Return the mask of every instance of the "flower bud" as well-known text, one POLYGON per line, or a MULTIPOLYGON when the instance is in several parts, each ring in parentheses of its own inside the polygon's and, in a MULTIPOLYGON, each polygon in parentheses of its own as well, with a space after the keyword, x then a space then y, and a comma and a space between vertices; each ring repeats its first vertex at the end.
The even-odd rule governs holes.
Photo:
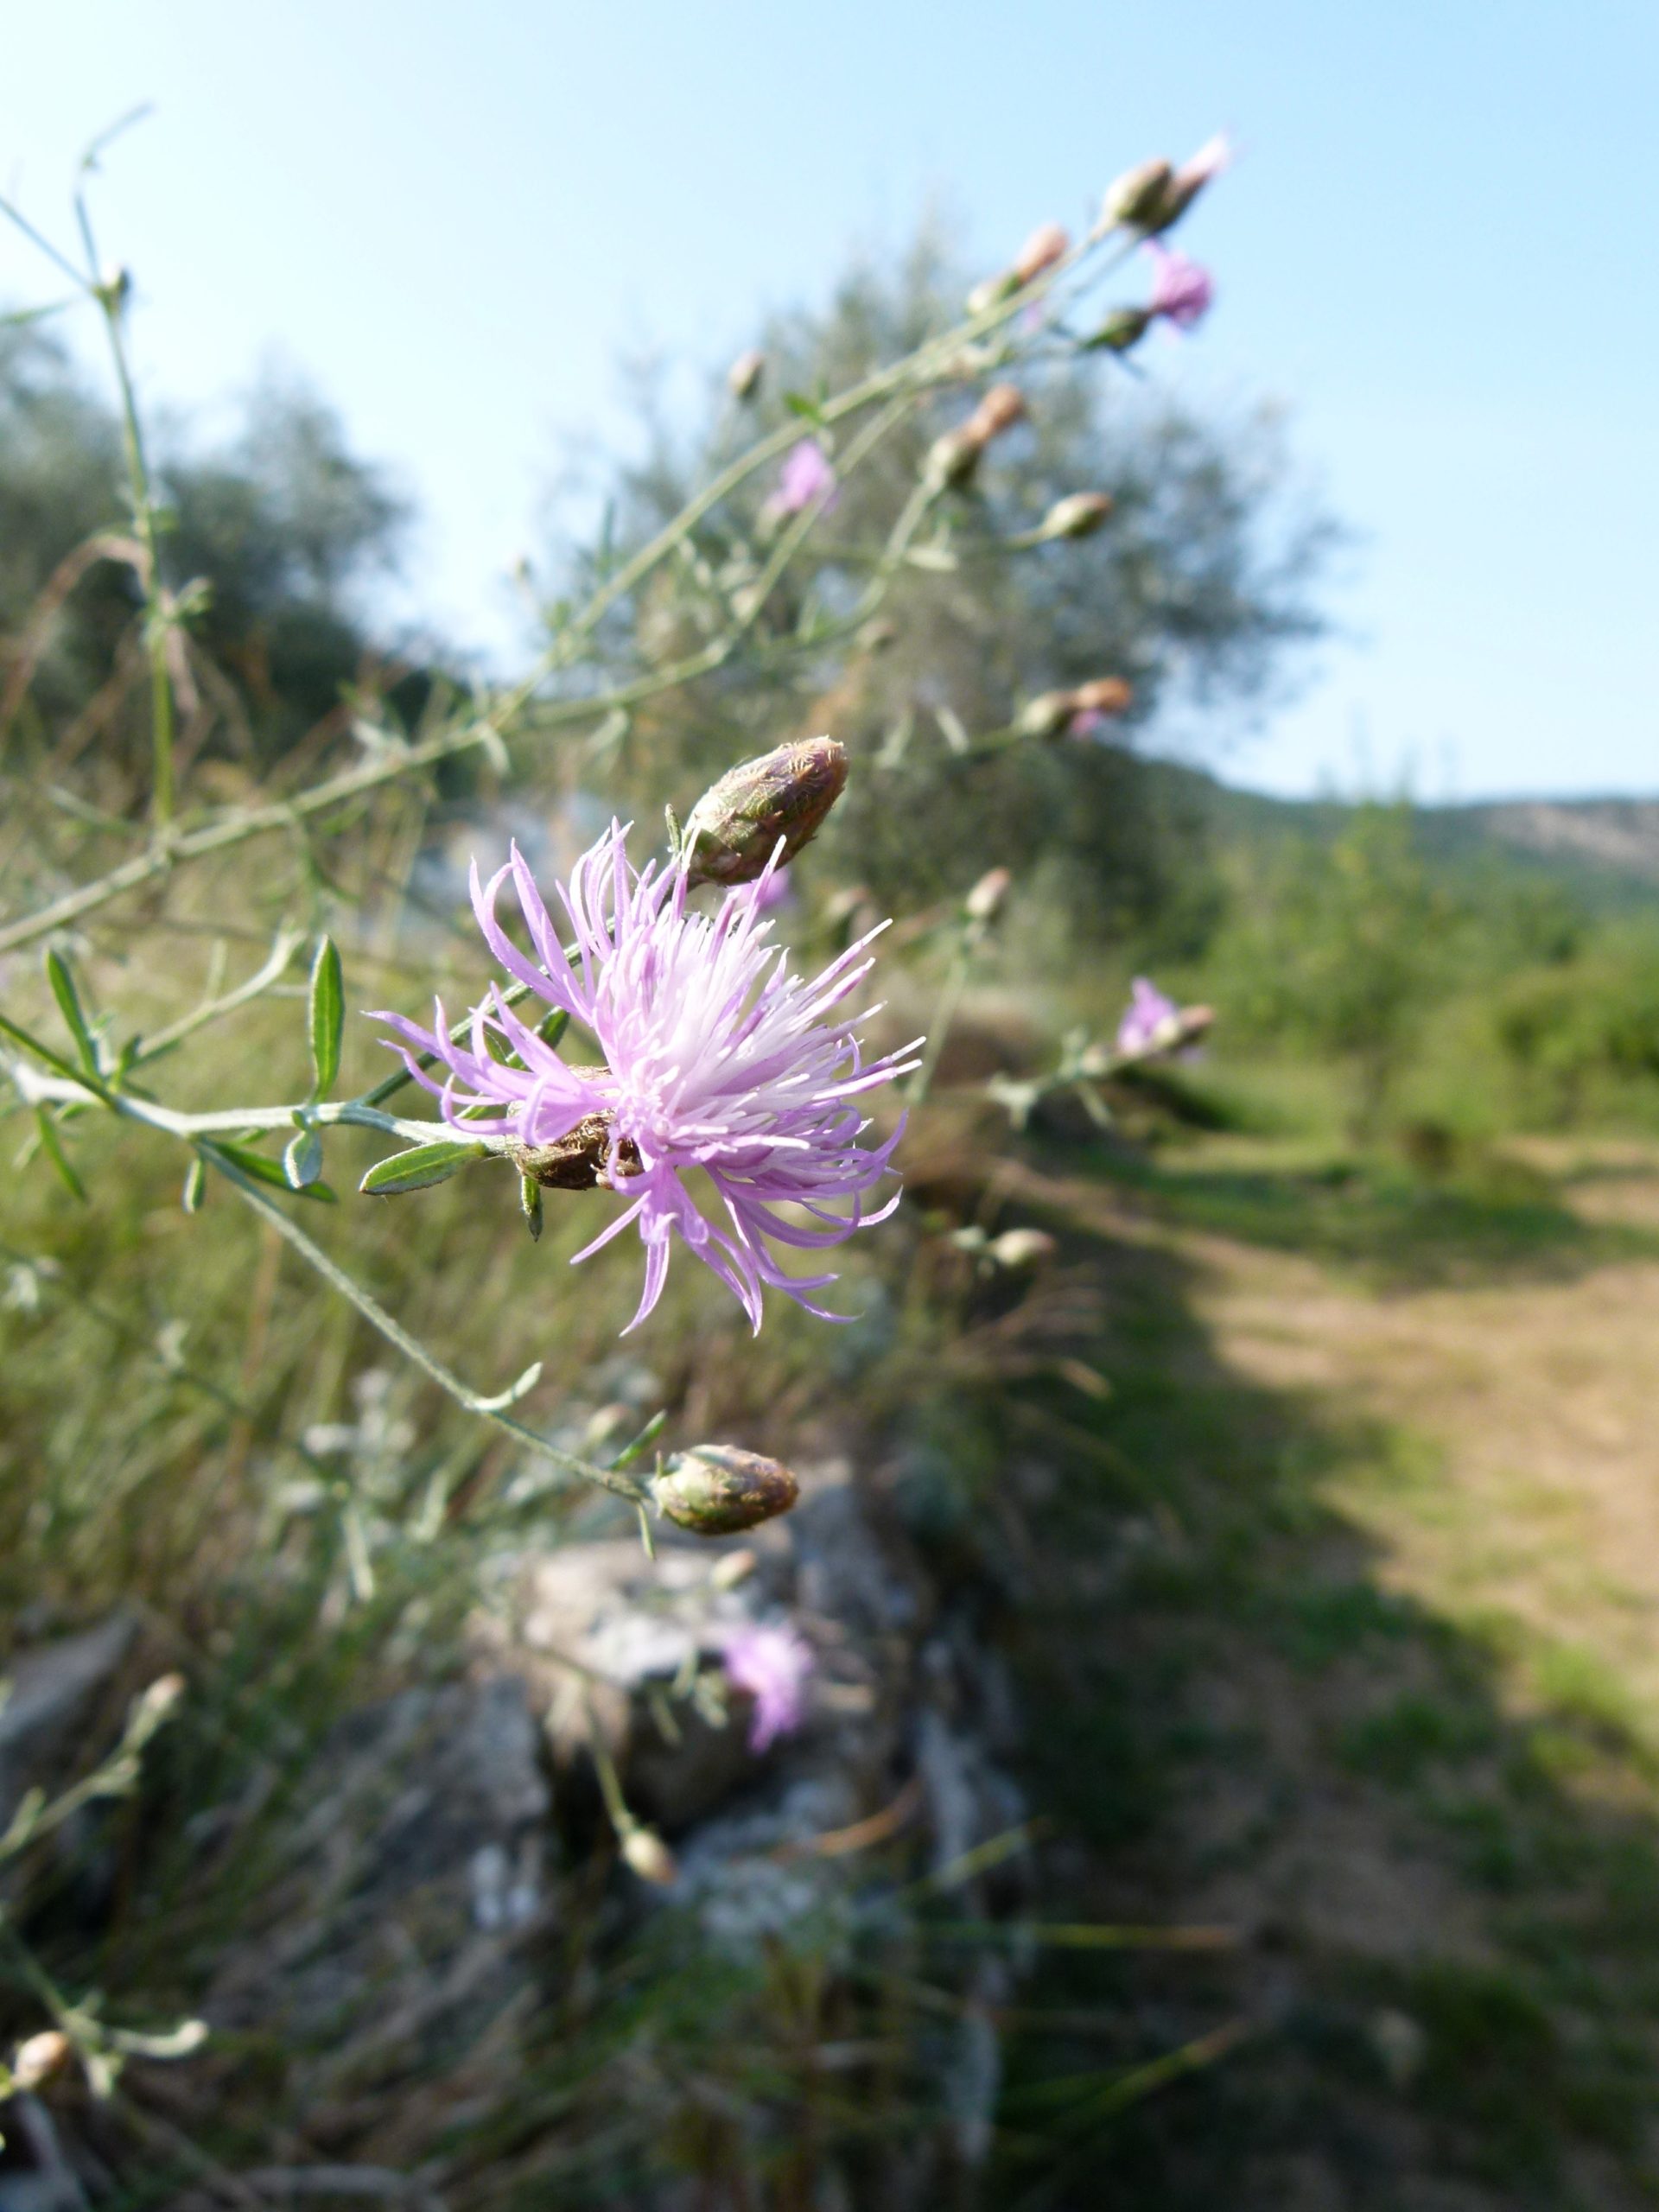
POLYGON ((1056 264, 1068 251, 1071 241, 1066 230, 1058 223, 1051 222, 1039 226, 1027 238, 1009 272, 1018 286, 1023 287, 1056 264))
POLYGON ((1019 288, 1019 283, 1012 270, 983 280, 975 285, 967 296, 965 304, 967 313, 971 316, 977 315, 1012 296, 1019 288))
POLYGON ((1109 315, 1094 333, 1081 341, 1082 350, 1109 350, 1124 353, 1133 348, 1145 334, 1154 318, 1150 309, 1133 307, 1118 309, 1109 315))
POLYGON ((1015 719, 1014 728, 1021 736, 1044 739, 1057 736, 1065 729, 1076 709, 1076 696, 1071 690, 1056 690, 1042 693, 1027 702, 1015 719))
POLYGON ((924 466, 926 481, 939 487, 961 486, 971 476, 982 450, 982 444, 966 425, 942 434, 931 446, 924 466))
POLYGON ((729 770, 699 799, 685 823, 682 849, 688 855, 690 885, 712 882, 732 887, 760 876, 782 839, 782 862, 790 861, 817 832, 845 786, 849 767, 844 747, 826 735, 781 747, 729 770))
POLYGON ((69 2038, 60 2031, 48 2030, 28 2037, 17 2048, 11 2064, 12 2084, 16 2092, 28 2092, 36 2089, 64 2067, 73 2054, 69 2038))
POLYGON ((1208 182, 1231 162, 1232 155, 1230 143, 1224 133, 1213 137, 1173 175, 1164 199, 1157 229, 1168 228, 1184 213, 1208 182))
POLYGON ((728 372, 727 384, 732 397, 738 402, 746 402, 754 397, 762 381, 766 365, 765 356, 760 350, 751 348, 741 353, 732 364, 728 372))
POLYGON ((1161 158, 1143 162, 1122 174, 1109 187, 1103 201, 1099 226, 1103 230, 1122 226, 1151 232, 1169 219, 1164 213, 1176 175, 1170 162, 1161 158))
POLYGON ((799 1484, 792 1472, 779 1462, 732 1446, 706 1445, 677 1456, 650 1485, 658 1510, 675 1524, 700 1536, 715 1537, 737 1533, 788 1511, 797 1503, 799 1484))
POLYGON ((619 1836, 621 1855, 632 1871, 641 1878, 658 1887, 669 1887, 677 1879, 678 1867, 671 1851, 655 1830, 631 1821, 619 1836))
POLYGON ((1081 538, 1096 532, 1112 512, 1115 501, 1104 493, 1080 493, 1064 497, 1052 505, 1039 526, 1039 534, 1044 539, 1081 538))
POLYGON ((1033 1267, 1052 1255, 1057 1249, 1057 1240, 1051 1233, 1028 1225, 1007 1230, 991 1241, 987 1248, 989 1256, 1001 1268, 1014 1270, 1033 1267))
POLYGON ((1133 688, 1126 680, 1117 676, 1092 680, 1077 688, 1072 696, 1074 713, 1108 715, 1122 714, 1128 709, 1133 700, 1133 688))
POLYGON ((997 867, 988 871, 972 887, 964 902, 964 912, 971 920, 988 923, 995 918, 1012 883, 1012 873, 1007 867, 997 867))
POLYGON ((1005 383, 994 385, 985 392, 965 429, 982 448, 998 435, 1021 420, 1027 412, 1025 399, 1017 387, 1005 383))

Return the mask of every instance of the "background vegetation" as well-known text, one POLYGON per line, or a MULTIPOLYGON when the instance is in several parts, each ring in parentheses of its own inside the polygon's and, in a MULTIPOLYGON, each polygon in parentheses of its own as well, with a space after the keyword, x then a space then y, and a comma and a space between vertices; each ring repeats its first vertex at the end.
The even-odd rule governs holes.
MULTIPOLYGON (((341 1891, 372 1823, 340 1779, 363 1715, 413 1687, 439 1696, 462 1678, 482 1611, 529 1550, 628 1535, 631 1522, 592 1495, 536 1478, 511 1443, 398 1366, 359 1316, 214 1185, 204 1217, 179 1206, 179 1157, 90 1114, 52 1133, 11 1110, 5 1203, 0 1594, 19 1651, 130 1609, 188 1694, 145 1761, 143 1789, 19 1857, 4 1907, 16 2039, 95 1989, 108 2019, 159 2031, 216 2006, 233 2023, 176 2065, 132 2055, 112 2101, 73 2078, 46 2093, 99 2203, 283 2202, 291 2174, 349 2167, 404 2201, 454 2205, 1624 2205, 1659 2186, 1653 2148, 1655 1866, 1645 1640, 1608 1627, 1652 1599, 1607 1567, 1596 1591, 1557 1586, 1524 1540, 1560 1522, 1560 1486, 1455 1480, 1460 1437, 1415 1422, 1410 1359, 1376 1350, 1373 1316, 1488 1300, 1485 1343, 1546 1326, 1539 1301, 1613 1278, 1649 1296, 1659 927, 1640 823, 1425 815, 1405 801, 1276 808, 1160 759, 1154 741, 1177 720, 1222 733, 1293 678, 1332 536, 1267 416, 1202 417, 1058 346, 1025 371, 1029 421, 952 497, 874 614, 831 634, 855 608, 954 397, 902 422, 821 519, 814 563, 753 607, 744 652, 716 656, 776 525, 768 475, 734 491, 641 588, 619 594, 563 689, 533 694, 505 740, 446 759, 291 833, 150 880, 55 937, 111 1048, 168 1036, 251 971, 281 927, 343 947, 352 1004, 474 996, 484 971, 459 893, 459 858, 512 827, 543 861, 568 859, 611 805, 682 809, 734 758, 828 728, 849 747, 854 775, 784 925, 804 958, 890 912, 894 1033, 939 1020, 940 991, 960 1000, 936 1084, 906 1140, 910 1196, 897 1223, 849 1249, 858 1322, 829 1333, 791 1309, 751 1345, 740 1316, 679 1267, 647 1339, 617 1344, 632 1269, 607 1260, 570 1290, 562 1263, 596 1229, 603 1199, 550 1207, 532 1246, 499 1167, 312 1227, 324 1248, 462 1375, 542 1364, 569 1449, 609 1446, 656 1404, 679 1442, 727 1433, 791 1460, 848 1453, 895 1551, 918 1571, 942 1637, 988 1651, 1014 1682, 1006 1756, 1026 1794, 1007 1847, 1027 1872, 916 1900, 922 1869, 901 1834, 872 1847, 849 1895, 734 1963, 648 1899, 594 1802, 560 1797, 549 1918, 512 2002, 366 2037, 350 2002, 282 2032, 238 2024, 225 1995, 332 1926, 311 1862, 341 1891), (1218 1010, 1205 1058, 1082 1085, 1051 1079, 1114 1029, 1133 974, 1218 1010), (1122 719, 1084 741, 1007 742, 1032 696, 1110 674, 1133 684, 1122 719), (1079 488, 1106 493, 1112 522, 1096 537, 1004 556, 1079 488), (963 2120, 963 2055, 990 2037, 982 2140, 963 2120), (1013 873, 995 926, 969 929, 963 901, 993 867, 1013 873), (1339 1338, 1359 1347, 1333 1380, 1296 1358, 1339 1338), (1040 1230, 1034 1268, 1003 1263, 995 1240, 1040 1230), (1025 1083, 1037 1103, 1020 1127, 996 1103, 1025 1083)), ((206 580, 174 634, 181 784, 193 803, 264 802, 350 771, 490 704, 490 686, 380 631, 373 580, 396 557, 396 493, 292 390, 251 399, 245 434, 221 453, 164 437, 152 457, 168 589, 206 580)), ((0 349, 1 928, 145 849, 153 601, 131 560, 98 550, 124 523, 120 423, 48 340, 14 327, 0 349)), ((548 641, 752 435, 823 433, 826 399, 959 315, 961 273, 929 242, 893 271, 860 268, 815 312, 761 334, 766 381, 749 404, 721 388, 690 429, 650 425, 591 542, 560 542, 540 582, 548 641)), ((303 1096, 308 1081, 298 958, 215 1029, 190 1104, 303 1096)), ((54 1016, 29 951, 4 956, 7 1007, 42 1030, 54 1016)), ((378 1150, 359 1132, 331 1135, 347 1187, 378 1150)), ((349 1023, 345 1083, 366 1086, 370 1039, 349 1023)))

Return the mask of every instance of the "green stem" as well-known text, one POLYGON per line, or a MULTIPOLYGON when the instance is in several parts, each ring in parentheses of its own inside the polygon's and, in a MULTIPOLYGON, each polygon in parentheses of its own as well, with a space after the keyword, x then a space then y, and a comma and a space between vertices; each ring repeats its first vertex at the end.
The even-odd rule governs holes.
POLYGON ((531 1429, 502 1412, 468 1387, 401 1325, 323 1250, 264 1191, 219 1152, 207 1147, 201 1154, 210 1166, 238 1189, 239 1195, 390 1343, 467 1412, 487 1421, 568 1474, 603 1488, 638 1508, 646 1503, 647 1492, 627 1477, 563 1452, 531 1429))

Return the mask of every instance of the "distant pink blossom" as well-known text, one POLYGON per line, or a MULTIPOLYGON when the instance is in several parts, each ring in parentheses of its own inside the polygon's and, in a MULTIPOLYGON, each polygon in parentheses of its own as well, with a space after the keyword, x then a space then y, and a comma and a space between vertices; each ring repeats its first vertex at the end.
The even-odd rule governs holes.
POLYGON ((646 1250, 644 1291, 630 1329, 647 1317, 661 1296, 675 1234, 733 1291, 758 1332, 765 1286, 833 1320, 809 1295, 836 1276, 788 1274, 771 1248, 827 1249, 891 1212, 898 1196, 868 1211, 903 1129, 873 1147, 861 1147, 862 1096, 916 1066, 911 1046, 866 1061, 846 1001, 872 969, 871 930, 810 981, 790 973, 788 951, 772 946, 761 909, 776 861, 754 882, 728 891, 711 916, 688 909, 687 861, 634 869, 626 857, 625 829, 614 822, 556 889, 575 941, 575 965, 518 849, 486 886, 472 870, 473 906, 486 942, 501 966, 546 1003, 565 1012, 598 1042, 603 1066, 571 1066, 513 1012, 498 987, 474 1010, 467 1046, 451 1041, 441 1002, 429 1031, 397 1014, 382 1013, 413 1076, 442 1101, 445 1119, 467 1136, 508 1138, 530 1147, 556 1144, 597 1116, 604 1149, 600 1181, 626 1203, 605 1231, 574 1256, 579 1262, 634 1224, 646 1250), (510 875, 534 955, 526 958, 496 918, 496 900, 510 875), (685 1176, 700 1169, 721 1210, 711 1220, 685 1176), (434 1054, 448 1073, 442 1083, 417 1065, 416 1054, 434 1054), (512 1066, 491 1052, 492 1041, 517 1056, 512 1066), (462 1120, 474 1105, 497 1111, 462 1120))
POLYGON ((722 1651, 723 1666, 731 1686, 748 1694, 753 1702, 748 1739, 750 1751, 762 1754, 780 1736, 796 1732, 804 1722, 805 1686, 815 1662, 811 1648, 791 1625, 757 1624, 735 1630, 727 1638, 722 1651))
POLYGON ((1147 242, 1147 251, 1155 257, 1155 275, 1147 312, 1184 331, 1194 327, 1208 312, 1213 299, 1213 282, 1208 271, 1191 258, 1153 238, 1147 242))
POLYGON ((1120 1056, 1137 1056, 1148 1051, 1159 1042, 1160 1032, 1179 1019, 1179 1005, 1146 977, 1137 977, 1132 980, 1130 1003, 1119 1023, 1115 1046, 1120 1056))
POLYGON ((823 496, 825 512, 835 506, 837 499, 833 467, 817 440, 806 437, 791 448, 782 463, 774 499, 777 507, 785 513, 799 513, 823 496))

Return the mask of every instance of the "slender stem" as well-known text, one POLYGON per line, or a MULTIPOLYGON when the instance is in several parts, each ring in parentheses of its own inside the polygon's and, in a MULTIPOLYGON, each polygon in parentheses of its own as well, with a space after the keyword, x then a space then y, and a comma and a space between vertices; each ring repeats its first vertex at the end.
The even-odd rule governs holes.
POLYGON ((964 931, 946 976, 928 1033, 923 1060, 906 1092, 907 1103, 919 1104, 925 1099, 969 980, 976 941, 964 931))
MULTIPOLYGON (((109 281, 100 277, 96 243, 83 191, 76 194, 75 208, 87 259, 86 285, 102 315, 118 388, 123 443, 133 520, 144 556, 143 578, 145 597, 144 644, 149 662, 153 748, 153 817, 157 832, 166 832, 174 813, 175 708, 167 656, 170 610, 162 577, 153 486, 122 324, 128 287, 124 274, 109 281)), ((95 149, 82 165, 85 169, 95 161, 95 149)))
POLYGON ((239 1195, 395 1348, 418 1367, 465 1410, 489 1422, 573 1477, 606 1489, 637 1507, 645 1503, 648 1493, 628 1477, 563 1452, 536 1432, 503 1412, 473 1390, 415 1338, 341 1268, 253 1180, 210 1147, 201 1154, 215 1170, 237 1187, 239 1195))

